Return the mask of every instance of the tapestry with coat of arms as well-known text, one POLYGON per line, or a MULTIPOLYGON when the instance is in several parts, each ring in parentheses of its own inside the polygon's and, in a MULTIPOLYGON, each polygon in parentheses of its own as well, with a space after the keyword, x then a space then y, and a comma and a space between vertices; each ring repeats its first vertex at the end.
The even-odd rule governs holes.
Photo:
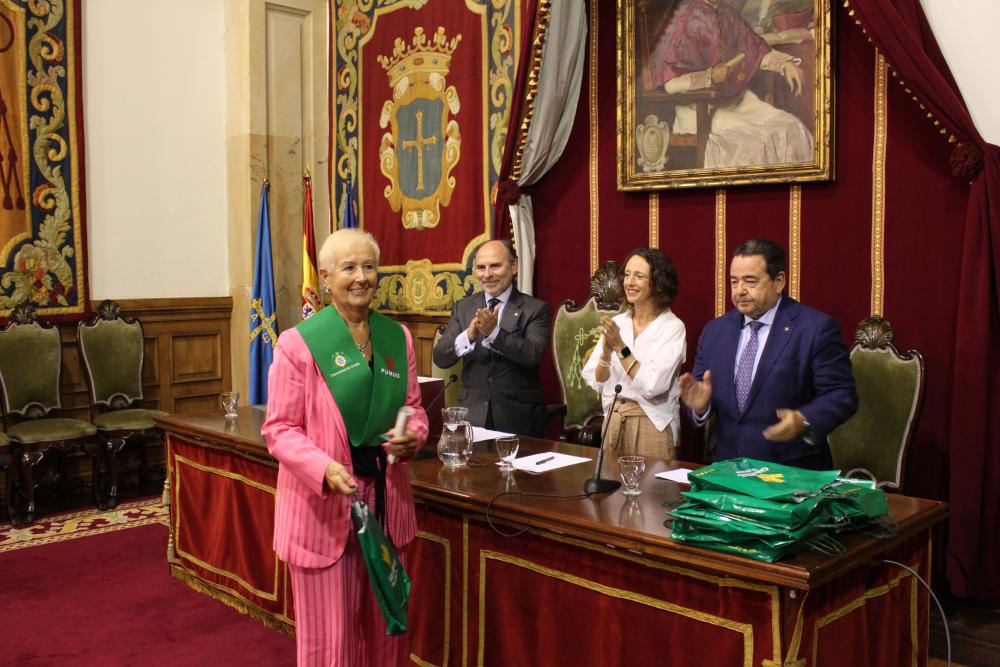
POLYGON ((40 319, 70 320, 82 318, 89 312, 86 254, 82 94, 79 66, 81 49, 80 0, 0 0, 0 318, 7 318, 14 306, 26 300, 33 304, 40 319))
POLYGON ((345 207, 352 206, 361 226, 375 236, 381 247, 379 282, 374 306, 385 312, 431 313, 451 310, 453 303, 472 291, 476 281, 471 269, 474 248, 489 238, 493 206, 489 198, 497 180, 507 132, 518 55, 525 30, 521 7, 524 0, 336 0, 331 15, 331 199, 336 222, 345 219, 345 207))

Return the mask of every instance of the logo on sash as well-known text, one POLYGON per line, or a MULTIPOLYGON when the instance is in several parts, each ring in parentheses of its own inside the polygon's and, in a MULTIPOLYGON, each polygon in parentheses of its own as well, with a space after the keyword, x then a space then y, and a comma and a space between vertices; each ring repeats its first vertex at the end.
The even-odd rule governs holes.
POLYGON ((396 360, 388 356, 384 356, 383 360, 384 362, 384 367, 380 369, 382 374, 392 377, 399 380, 401 377, 400 373, 396 369, 396 360))
POLYGON ((339 368, 344 368, 347 363, 347 359, 344 354, 340 353, 335 353, 332 357, 334 364, 339 368))
POLYGON ((440 221, 440 207, 449 205, 456 183, 451 174, 460 158, 461 136, 458 123, 449 116, 459 113, 460 105, 457 91, 453 85, 445 86, 452 55, 461 39, 460 34, 448 41, 443 27, 439 27, 429 42, 423 27, 415 27, 411 45, 407 45, 402 38, 396 38, 391 58, 380 54, 377 59, 387 72, 393 98, 384 102, 379 123, 383 129, 388 126, 390 130, 383 135, 379 151, 381 172, 389 181, 385 196, 393 212, 400 212, 404 229, 435 228, 440 221))

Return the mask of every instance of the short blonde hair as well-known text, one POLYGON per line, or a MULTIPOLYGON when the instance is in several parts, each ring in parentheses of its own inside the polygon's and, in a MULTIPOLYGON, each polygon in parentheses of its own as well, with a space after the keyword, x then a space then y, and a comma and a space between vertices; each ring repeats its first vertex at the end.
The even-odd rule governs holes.
POLYGON ((380 248, 374 236, 367 232, 357 228, 335 230, 323 243, 318 255, 319 267, 330 271, 336 265, 336 253, 337 247, 351 242, 362 241, 367 242, 371 247, 374 253, 376 265, 378 265, 380 256, 380 248))

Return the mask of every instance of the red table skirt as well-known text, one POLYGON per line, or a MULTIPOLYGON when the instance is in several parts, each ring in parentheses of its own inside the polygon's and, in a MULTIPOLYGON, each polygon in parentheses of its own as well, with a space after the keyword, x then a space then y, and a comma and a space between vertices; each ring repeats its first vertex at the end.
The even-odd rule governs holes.
MULTIPOLYGON (((619 549, 536 530, 507 538, 490 529, 481 515, 417 501, 420 532, 411 550, 410 573, 413 583, 410 610, 411 651, 419 665, 678 665, 687 664, 731 666, 834 665, 907 666, 926 664, 928 633, 928 594, 906 570, 880 562, 865 564, 808 593, 695 570, 619 549)), ((174 576, 279 630, 294 632, 292 593, 287 568, 271 549, 277 464, 226 446, 193 441, 171 434, 167 435, 171 515, 170 567, 174 576)), ((900 544, 885 557, 905 564, 928 579, 930 546, 927 532, 900 544)))

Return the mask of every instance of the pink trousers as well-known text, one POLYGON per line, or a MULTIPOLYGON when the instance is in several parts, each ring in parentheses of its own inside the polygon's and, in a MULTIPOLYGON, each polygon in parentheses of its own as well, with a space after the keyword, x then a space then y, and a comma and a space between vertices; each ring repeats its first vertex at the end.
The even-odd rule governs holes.
MULTIPOLYGON (((407 633, 391 637, 386 635, 386 624, 373 592, 358 541, 352 529, 343 556, 328 568, 305 568, 289 565, 293 589, 296 620, 297 662, 299 667, 393 667, 409 665, 409 638, 407 633)), ((409 545, 400 550, 399 556, 405 570, 409 545)))

